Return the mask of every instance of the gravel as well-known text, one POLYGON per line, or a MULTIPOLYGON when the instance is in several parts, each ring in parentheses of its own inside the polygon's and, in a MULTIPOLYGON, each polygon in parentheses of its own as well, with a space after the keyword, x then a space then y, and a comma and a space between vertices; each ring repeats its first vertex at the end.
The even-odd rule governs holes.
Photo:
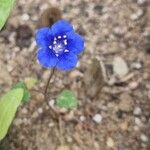
MULTIPOLYGON (((77 68, 70 72, 56 71, 56 72, 49 88, 49 97, 48 101, 50 106, 53 106, 58 115, 51 111, 42 94, 38 92, 31 92, 32 98, 27 104, 21 106, 18 110, 14 123, 10 129, 8 135, 5 140, 8 144, 2 144, 13 150, 39 150, 48 149, 55 150, 62 143, 69 146, 70 150, 101 150, 110 149, 145 150, 149 150, 149 120, 150 112, 148 99, 150 96, 149 81, 150 67, 150 58, 149 60, 150 49, 149 36, 150 38, 149 4, 149 0, 129 0, 125 1, 121 0, 93 0, 82 0, 73 1, 65 0, 59 1, 53 0, 49 1, 32 0, 28 1, 24 0, 19 0, 17 5, 13 10, 6 25, 0 33, 0 91, 1 95, 12 87, 16 82, 25 80, 25 78, 34 76, 39 80, 34 88, 42 92, 49 75, 49 71, 41 67, 35 60, 31 61, 31 58, 37 50, 35 46, 34 35, 40 21, 39 19, 44 10, 52 6, 57 6, 61 11, 63 18, 69 20, 74 26, 77 31, 84 36, 86 42, 84 54, 80 56, 77 68), (74 92, 79 102, 79 106, 73 110, 63 110, 55 109, 55 99, 63 89, 69 89, 74 92), (31 68, 25 67, 26 62, 31 62, 31 68), (97 60, 96 66, 91 64, 93 59, 97 60), (89 71, 88 76, 86 73, 89 69, 94 71, 89 71), (70 144, 68 137, 73 140, 70 144), (100 65, 102 61, 103 70, 100 65)), ((42 25, 48 22, 51 20, 42 20, 42 25)), ((57 19, 55 15, 50 17, 57 19)))
POLYGON ((98 123, 98 124, 102 122, 102 116, 99 114, 95 114, 93 117, 93 121, 96 123, 98 123))

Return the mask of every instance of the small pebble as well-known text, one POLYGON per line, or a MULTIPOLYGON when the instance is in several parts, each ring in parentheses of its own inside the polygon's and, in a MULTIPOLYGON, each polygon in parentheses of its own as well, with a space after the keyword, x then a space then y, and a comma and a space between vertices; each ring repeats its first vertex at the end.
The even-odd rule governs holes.
POLYGON ((141 5, 145 3, 146 2, 148 1, 146 0, 137 0, 137 4, 141 5))
POLYGON ((109 137, 107 140, 107 146, 111 148, 115 147, 114 146, 114 142, 113 139, 109 137))
POLYGON ((139 19, 143 14, 144 13, 142 9, 139 9, 138 11, 130 16, 130 19, 134 21, 139 19))
POLYGON ((143 34, 145 37, 149 37, 150 35, 150 27, 148 26, 149 27, 145 27, 143 33, 143 34))
POLYGON ((128 128, 128 122, 124 122, 120 124, 120 128, 124 131, 126 131, 128 128))
POLYGON ((13 67, 9 65, 7 65, 7 69, 9 73, 10 72, 13 70, 13 67))
POLYGON ((141 69, 142 68, 142 64, 138 62, 135 62, 131 64, 131 67, 134 69, 141 69))
POLYGON ((120 77, 122 77, 126 75, 129 71, 126 61, 121 57, 118 56, 114 58, 113 63, 113 69, 114 73, 120 77))
POLYGON ((125 29, 123 29, 119 27, 115 27, 114 30, 114 34, 118 35, 119 36, 123 35, 125 33, 125 29))
POLYGON ((134 126, 134 130, 137 131, 139 131, 139 127, 138 126, 134 126))
POLYGON ((132 90, 134 90, 138 87, 139 83, 134 81, 133 81, 129 83, 129 88, 132 90))
POLYGON ((148 142, 148 138, 145 134, 141 134, 140 139, 144 142, 148 142))
POLYGON ((61 145, 57 147, 57 150, 70 150, 70 149, 68 145, 61 145))
POLYGON ((37 118, 38 116, 38 112, 36 111, 32 114, 32 118, 37 118))
POLYGON ((52 106, 50 107, 54 106, 55 100, 51 99, 53 100, 51 100, 48 102, 49 106, 52 106))
POLYGON ((140 115, 142 112, 140 107, 135 107, 135 108, 133 112, 134 115, 140 115))
POLYGON ((74 116, 74 111, 71 111, 65 115, 64 118, 67 122, 68 121, 73 120, 74 116))
POLYGON ((96 114, 93 118, 93 121, 99 124, 99 122, 100 124, 102 120, 102 116, 100 114, 96 114))
POLYGON ((133 107, 133 101, 132 97, 128 94, 126 93, 124 93, 120 95, 120 101, 118 106, 121 111, 129 112, 132 111, 133 107))
POLYGON ((20 111, 24 114, 27 114, 28 110, 25 108, 24 108, 20 111))
POLYGON ((28 21, 30 17, 29 16, 28 14, 23 14, 21 17, 22 20, 24 21, 28 21))
POLYGON ((18 126, 23 123, 23 120, 19 118, 17 119, 15 119, 13 123, 15 126, 18 126))
POLYGON ((83 77, 83 73, 79 72, 81 71, 75 70, 71 72, 70 71, 69 77, 72 78, 83 77))
POLYGON ((38 108, 38 110, 37 110, 39 114, 43 113, 43 109, 42 108, 38 108))
POLYGON ((30 119, 24 118, 23 119, 23 123, 26 124, 26 125, 31 123, 30 119))
POLYGON ((135 120, 135 124, 139 126, 142 126, 142 123, 140 119, 136 117, 135 120))
POLYGON ((82 121, 82 122, 86 120, 86 117, 82 115, 81 117, 80 115, 80 121, 82 121))
POLYGON ((48 4, 47 3, 43 3, 40 7, 40 10, 44 10, 48 8, 48 4))
POLYGON ((66 139, 68 143, 72 143, 73 141, 74 140, 70 137, 66 137, 66 139))
POLYGON ((48 127, 53 127, 54 125, 53 121, 52 123, 51 121, 48 125, 48 127))

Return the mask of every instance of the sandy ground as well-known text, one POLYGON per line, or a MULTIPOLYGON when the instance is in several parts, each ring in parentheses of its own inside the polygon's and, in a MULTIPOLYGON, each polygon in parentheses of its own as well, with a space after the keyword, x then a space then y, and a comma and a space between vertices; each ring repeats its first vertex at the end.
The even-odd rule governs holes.
POLYGON ((14 9, 4 29, 0 34, 0 94, 8 90, 12 85, 18 81, 22 81, 29 77, 35 77, 39 80, 35 88, 38 90, 43 89, 48 78, 49 71, 42 68, 36 61, 31 59, 37 49, 34 42, 34 35, 38 25, 40 16, 43 11, 49 7, 54 6, 58 7, 62 12, 62 18, 69 20, 74 26, 77 32, 84 36, 86 42, 84 54, 81 56, 76 69, 70 72, 65 72, 57 71, 53 79, 49 91, 48 105, 43 99, 43 95, 32 91, 32 97, 29 103, 20 107, 8 135, 0 146, 1 150, 81 150, 150 150, 150 54, 150 5, 149 0, 74 0, 76 1, 62 0, 57 1, 55 0, 18 0, 17 5, 14 9), (67 88, 72 90, 75 94, 79 101, 79 105, 77 109, 69 111, 64 111, 57 108, 55 113, 52 112, 50 107, 54 104, 55 109, 55 98, 62 90, 67 88), (28 68, 25 64, 30 61, 32 65, 28 68), (61 149, 59 145, 66 145, 61 149), (92 60, 96 58, 97 62, 92 60))

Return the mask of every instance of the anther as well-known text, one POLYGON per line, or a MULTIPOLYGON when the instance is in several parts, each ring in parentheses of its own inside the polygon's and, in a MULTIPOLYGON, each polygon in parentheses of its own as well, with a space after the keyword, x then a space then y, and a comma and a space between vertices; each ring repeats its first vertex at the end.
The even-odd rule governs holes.
POLYGON ((66 48, 64 52, 69 52, 69 49, 68 51, 66 48))
POLYGON ((59 48, 63 47, 59 44, 58 47, 59 48))
POLYGON ((67 45, 67 40, 64 40, 64 45, 67 45))
POLYGON ((68 36, 64 35, 63 34, 63 38, 66 38, 68 36))
POLYGON ((52 49, 52 46, 50 44, 49 48, 52 49))
POLYGON ((58 36, 58 39, 61 39, 61 36, 58 36))
POLYGON ((58 43, 54 40, 53 43, 54 44, 58 43))

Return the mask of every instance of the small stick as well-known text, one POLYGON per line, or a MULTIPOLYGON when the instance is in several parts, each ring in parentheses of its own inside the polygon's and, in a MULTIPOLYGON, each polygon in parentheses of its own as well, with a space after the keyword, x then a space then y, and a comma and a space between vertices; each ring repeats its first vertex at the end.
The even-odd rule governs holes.
POLYGON ((46 101, 47 91, 49 86, 50 80, 51 82, 52 76, 53 76, 55 71, 55 67, 54 67, 51 72, 48 79, 45 89, 44 94, 44 98, 46 101))

